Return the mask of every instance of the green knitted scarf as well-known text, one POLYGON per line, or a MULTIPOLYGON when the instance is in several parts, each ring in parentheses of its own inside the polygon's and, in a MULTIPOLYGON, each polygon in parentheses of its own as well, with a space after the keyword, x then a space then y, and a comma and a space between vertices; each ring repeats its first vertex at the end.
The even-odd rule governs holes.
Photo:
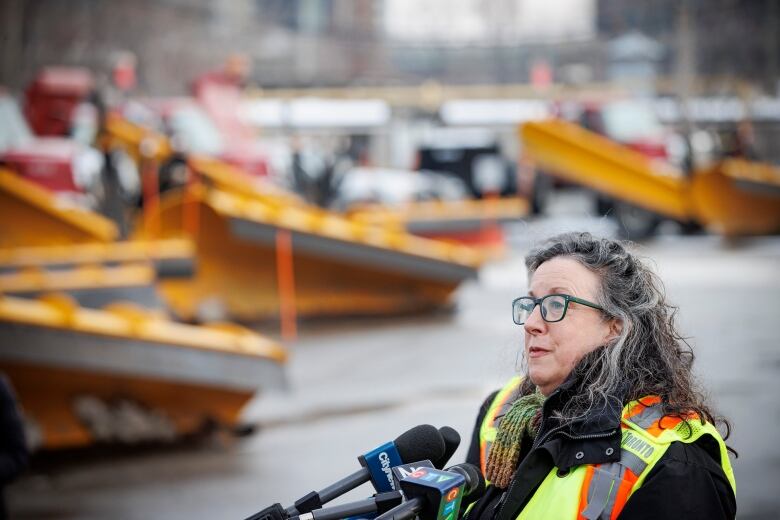
POLYGON ((541 415, 541 410, 545 397, 538 390, 531 394, 520 397, 512 405, 510 409, 500 422, 495 439, 490 449, 486 466, 486 478, 495 486, 502 489, 507 488, 516 469, 521 449, 521 443, 525 435, 534 440, 539 430, 541 415))

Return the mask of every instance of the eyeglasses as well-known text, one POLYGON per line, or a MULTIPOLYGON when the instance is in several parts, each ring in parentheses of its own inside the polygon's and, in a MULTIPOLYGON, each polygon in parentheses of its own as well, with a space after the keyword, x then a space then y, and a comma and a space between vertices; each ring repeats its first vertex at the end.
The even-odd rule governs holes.
POLYGON ((603 308, 589 301, 563 294, 553 294, 538 298, 527 296, 520 297, 512 301, 512 312, 514 324, 523 325, 528 319, 532 313, 537 304, 540 306, 540 310, 543 320, 549 323, 561 321, 565 316, 570 302, 574 302, 580 304, 603 311, 603 308))

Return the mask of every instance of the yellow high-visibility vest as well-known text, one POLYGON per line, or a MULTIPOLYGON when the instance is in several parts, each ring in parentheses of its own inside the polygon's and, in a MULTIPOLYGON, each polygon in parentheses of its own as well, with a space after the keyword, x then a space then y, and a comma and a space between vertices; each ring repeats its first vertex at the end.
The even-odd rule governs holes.
MULTIPOLYGON (((552 469, 518 516, 518 520, 546 518, 565 519, 614 519, 619 515, 631 495, 640 488, 648 474, 673 442, 693 443, 706 434, 712 436, 719 445, 721 466, 736 496, 736 484, 726 447, 721 435, 711 423, 704 423, 694 414, 685 420, 675 417, 664 417, 660 397, 649 396, 629 403, 623 408, 621 424, 622 433, 620 461, 600 464, 585 464, 571 468, 568 473, 559 475, 557 467, 552 469)), ((493 400, 480 427, 480 464, 484 474, 490 448, 495 439, 500 418, 504 415, 518 395, 521 378, 515 377, 501 389, 493 400)))

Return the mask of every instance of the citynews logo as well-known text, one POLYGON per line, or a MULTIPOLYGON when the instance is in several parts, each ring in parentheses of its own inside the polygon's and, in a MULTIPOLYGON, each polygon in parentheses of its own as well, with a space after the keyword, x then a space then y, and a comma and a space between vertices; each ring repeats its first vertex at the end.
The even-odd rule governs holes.
POLYGON ((415 467, 411 466, 407 468, 401 466, 396 467, 399 474, 400 478, 405 478, 411 476, 415 473, 426 467, 422 466, 415 467))
MULTIPOLYGON (((433 473, 423 468, 420 468, 410 474, 410 477, 429 482, 438 483, 442 483, 451 480, 456 477, 447 475, 443 473, 433 473)), ((460 487, 455 487, 449 491, 446 497, 446 502, 453 502, 458 496, 460 487)))
MULTIPOLYGON (((457 507, 459 503, 460 486, 456 486, 447 491, 438 513, 437 520, 454 520, 457 514, 457 507)), ((420 468, 410 474, 410 477, 422 481, 429 482, 435 484, 442 484, 457 477, 446 472, 432 471, 424 468, 420 468)))
POLYGON ((381 469, 385 474, 389 482, 390 488, 393 489, 395 488, 391 469, 391 463, 389 455, 385 452, 381 452, 378 457, 381 465, 381 469))

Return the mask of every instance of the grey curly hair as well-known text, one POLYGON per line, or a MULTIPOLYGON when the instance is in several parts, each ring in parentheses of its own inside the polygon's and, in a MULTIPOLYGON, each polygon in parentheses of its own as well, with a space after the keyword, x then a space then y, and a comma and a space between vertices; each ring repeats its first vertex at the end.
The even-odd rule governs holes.
MULTIPOLYGON (((597 238, 586 232, 575 232, 555 236, 528 254, 525 261, 530 278, 539 266, 552 258, 563 256, 575 259, 600 277, 600 290, 596 299, 606 317, 617 318, 622 322, 622 333, 610 344, 595 350, 583 358, 574 369, 586 384, 560 413, 561 420, 568 421, 585 416, 601 407, 618 405, 621 409, 626 403, 650 395, 660 396, 666 417, 686 419, 691 412, 696 412, 703 421, 709 421, 725 427, 725 438, 731 427, 726 419, 713 413, 690 371, 695 358, 691 347, 678 331, 675 322, 677 308, 666 301, 664 286, 657 275, 626 249, 625 244, 611 239, 597 238)), ((533 391, 533 384, 525 377, 523 393, 533 391)))

